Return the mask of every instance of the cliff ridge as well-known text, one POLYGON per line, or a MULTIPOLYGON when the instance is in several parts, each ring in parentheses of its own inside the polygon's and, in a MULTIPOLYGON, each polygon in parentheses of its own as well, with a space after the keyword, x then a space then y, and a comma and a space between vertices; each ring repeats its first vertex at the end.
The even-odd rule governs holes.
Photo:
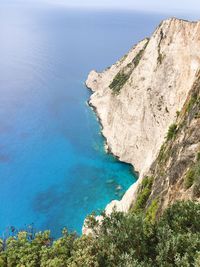
MULTIPOLYGON (((190 22, 174 18, 170 18, 162 22, 157 28, 150 38, 146 38, 133 47, 124 57, 109 68, 100 73, 93 70, 89 75, 85 85, 93 91, 89 103, 96 111, 102 125, 102 133, 106 140, 106 148, 115 155, 120 160, 132 164, 139 175, 138 181, 129 188, 123 197, 121 201, 113 201, 105 208, 108 215, 115 206, 118 211, 128 211, 135 201, 143 179, 147 175, 151 172, 159 155, 162 144, 165 142, 169 127, 177 122, 177 117, 187 101, 195 83, 198 79, 200 63, 200 22, 190 22)), ((159 184, 154 184, 153 189, 158 190, 159 184)), ((162 190, 169 192, 169 187, 162 190)), ((169 196, 165 193, 165 197, 169 196)))

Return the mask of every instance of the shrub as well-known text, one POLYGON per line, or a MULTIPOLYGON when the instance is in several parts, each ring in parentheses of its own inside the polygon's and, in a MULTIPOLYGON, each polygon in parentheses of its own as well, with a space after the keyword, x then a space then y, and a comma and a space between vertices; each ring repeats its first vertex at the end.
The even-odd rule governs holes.
MULTIPOLYGON (((186 174, 184 181, 185 187, 187 189, 191 187, 194 183, 199 187, 200 177, 200 157, 199 153, 197 153, 197 157, 196 161, 191 167, 186 174)), ((197 187, 196 189, 198 189, 197 187)))
POLYGON ((139 51, 135 57, 132 62, 133 63, 135 68, 137 67, 142 57, 147 46, 149 42, 149 38, 143 48, 139 51))
POLYGON ((124 86, 128 79, 129 79, 130 75, 131 74, 126 74, 123 72, 118 72, 116 76, 114 78, 111 84, 109 85, 110 89, 112 89, 114 94, 118 94, 123 86, 124 86))
POLYGON ((170 139, 174 138, 175 134, 176 136, 177 130, 177 124, 173 123, 175 124, 170 125, 170 126, 167 133, 167 141, 172 140, 170 139))
MULTIPOLYGON (((150 222, 145 218, 144 214, 129 212, 126 214, 114 211, 111 215, 107 215, 103 214, 103 221, 92 224, 97 235, 83 235, 79 237, 64 230, 62 237, 52 242, 49 231, 36 234, 30 240, 28 232, 21 232, 17 235, 9 238, 4 242, 0 240, 0 267, 20 267, 24 266, 31 267, 119 267, 157 267, 164 266, 175 267, 198 266, 200 258, 200 204, 189 201, 184 202, 177 202, 166 210, 160 220, 150 222)), ((156 199, 151 206, 151 214, 155 212, 156 203, 156 199)), ((144 184, 145 189, 149 183, 146 179, 144 184)))
POLYGON ((132 210, 135 212, 139 212, 143 211, 146 205, 148 199, 151 193, 151 190, 153 182, 153 177, 144 177, 143 181, 142 182, 141 186, 138 192, 137 199, 132 210))
POLYGON ((115 94, 119 94, 121 90, 128 80, 133 71, 138 65, 142 57, 147 45, 149 41, 148 39, 146 43, 144 46, 138 53, 132 61, 133 62, 128 63, 126 67, 124 67, 124 69, 118 72, 109 86, 109 87, 113 92, 115 94))
POLYGON ((158 266, 193 266, 196 257, 196 253, 200 250, 200 205, 195 203, 191 201, 178 202, 173 205, 166 210, 163 215, 161 219, 158 223, 157 232, 158 243, 156 251, 157 255, 156 259, 158 266))
POLYGON ((195 170, 194 169, 190 169, 186 174, 184 181, 185 188, 188 189, 193 185, 194 181, 195 174, 195 170))
POLYGON ((192 95, 188 103, 186 108, 186 112, 189 112, 192 108, 198 99, 197 94, 196 93, 192 95))
POLYGON ((148 208, 146 214, 146 220, 150 222, 151 223, 155 223, 157 212, 159 207, 159 203, 158 199, 154 199, 151 204, 148 208))

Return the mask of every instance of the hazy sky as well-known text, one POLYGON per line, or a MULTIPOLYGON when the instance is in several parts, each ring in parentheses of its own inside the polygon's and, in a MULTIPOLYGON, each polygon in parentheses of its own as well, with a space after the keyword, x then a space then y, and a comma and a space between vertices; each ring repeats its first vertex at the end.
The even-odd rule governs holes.
POLYGON ((145 11, 166 12, 171 11, 179 12, 194 12, 196 13, 200 11, 200 4, 199 0, 43 0, 58 4, 63 4, 67 6, 78 7, 104 8, 126 9, 141 10, 145 11))
POLYGON ((200 0, 0 0, 0 5, 7 4, 15 4, 19 3, 28 4, 29 2, 40 3, 50 3, 54 5, 62 5, 68 7, 88 8, 95 9, 93 8, 100 9, 109 9, 132 10, 148 12, 164 13, 174 15, 183 14, 195 14, 197 18, 200 16, 200 0))

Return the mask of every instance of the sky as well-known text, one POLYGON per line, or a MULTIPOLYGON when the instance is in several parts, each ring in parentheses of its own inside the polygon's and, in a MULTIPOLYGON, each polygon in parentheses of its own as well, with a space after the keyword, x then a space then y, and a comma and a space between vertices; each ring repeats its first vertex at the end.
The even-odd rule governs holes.
POLYGON ((16 3, 28 4, 29 2, 40 3, 48 3, 54 5, 61 5, 64 7, 74 8, 99 9, 111 9, 137 11, 147 12, 151 12, 162 14, 168 14, 171 16, 177 16, 180 14, 192 15, 191 18, 200 19, 200 4, 199 0, 0 0, 0 7, 4 4, 18 4, 16 3))
POLYGON ((56 4, 61 4, 72 7, 99 8, 118 9, 122 9, 146 11, 162 12, 164 13, 168 12, 172 12, 189 13, 187 12, 194 13, 192 12, 198 13, 200 10, 200 5, 199 0, 44 0, 42 1, 47 1, 56 4))

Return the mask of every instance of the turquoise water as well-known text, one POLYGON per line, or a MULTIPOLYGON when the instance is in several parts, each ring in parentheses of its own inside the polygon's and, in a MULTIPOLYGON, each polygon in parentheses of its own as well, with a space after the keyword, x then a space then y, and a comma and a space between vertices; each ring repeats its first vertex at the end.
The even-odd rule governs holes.
POLYGON ((0 13, 0 167, 0 235, 4 234, 10 226, 14 226, 19 230, 32 223, 36 229, 50 229, 54 236, 59 236, 61 230, 65 225, 71 230, 81 231, 82 224, 85 216, 94 210, 103 209, 107 203, 113 199, 120 199, 125 191, 135 180, 131 166, 119 162, 114 158, 104 152, 103 145, 104 141, 100 133, 100 128, 95 115, 86 103, 91 93, 83 86, 88 73, 92 69, 102 70, 114 62, 130 49, 132 45, 152 32, 160 20, 160 16, 119 12, 69 10, 62 7, 45 4, 21 4, 16 1, 11 2, 2 1, 0 13))

